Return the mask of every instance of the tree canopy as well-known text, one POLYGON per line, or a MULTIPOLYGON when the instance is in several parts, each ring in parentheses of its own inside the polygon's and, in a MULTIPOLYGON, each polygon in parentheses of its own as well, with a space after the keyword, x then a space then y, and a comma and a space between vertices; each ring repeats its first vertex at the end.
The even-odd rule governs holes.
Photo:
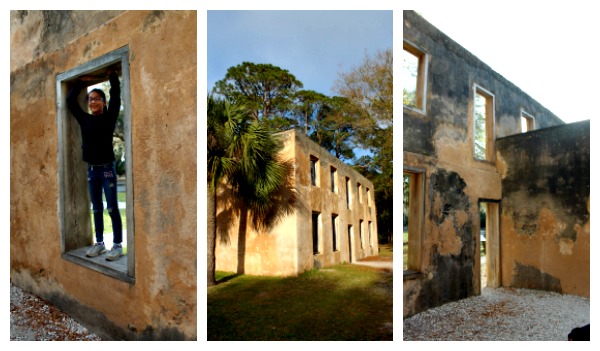
POLYGON ((365 54, 364 60, 360 65, 340 74, 335 85, 336 96, 329 96, 313 90, 302 90, 303 83, 287 70, 270 64, 260 64, 245 62, 229 68, 225 77, 216 83, 213 92, 221 97, 233 106, 242 106, 249 111, 252 119, 271 132, 296 128, 334 155, 352 165, 373 182, 375 189, 375 197, 378 208, 378 227, 384 238, 392 238, 393 198, 393 93, 392 50, 388 49, 372 55, 365 54), (368 150, 368 154, 364 155, 357 159, 355 153, 357 147, 368 150))
POLYGON ((258 64, 247 62, 229 68, 224 79, 215 83, 215 92, 238 104, 242 104, 251 110, 254 118, 276 129, 286 129, 294 125, 290 118, 286 118, 287 112, 292 108, 294 93, 304 85, 292 74, 286 70, 270 64, 258 64))

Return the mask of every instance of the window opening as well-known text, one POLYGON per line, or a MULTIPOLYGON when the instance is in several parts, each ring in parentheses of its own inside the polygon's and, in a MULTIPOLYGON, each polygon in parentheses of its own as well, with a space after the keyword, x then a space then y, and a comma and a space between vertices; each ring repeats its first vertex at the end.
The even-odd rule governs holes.
POLYGON ((352 225, 348 225, 348 246, 349 262, 354 262, 353 254, 353 250, 352 248, 354 240, 353 239, 353 229, 352 225))
POLYGON ((402 58, 403 62, 401 79, 403 83, 403 105, 422 113, 425 113, 426 108, 426 95, 427 67, 428 55, 405 41, 403 44, 403 54, 402 58))
MULTIPOLYGON (((59 144, 59 215, 62 257, 67 260, 130 283, 134 283, 134 271, 133 222, 133 176, 131 172, 131 130, 128 47, 123 47, 56 76, 57 98, 57 116, 59 144), (83 81, 84 86, 78 98, 79 104, 84 112, 88 112, 87 94, 92 88, 100 87, 106 96, 106 102, 110 105, 110 84, 107 83, 109 70, 117 72, 121 93, 121 108, 113 137, 113 147, 117 179, 113 184, 117 189, 117 201, 123 229, 123 256, 114 261, 106 261, 106 254, 95 257, 87 257, 86 252, 94 242, 95 225, 87 181, 88 164, 82 160, 81 132, 79 124, 71 114, 66 103, 67 94, 77 81, 83 81)), ((103 194, 103 209, 104 241, 107 249, 112 248, 112 223, 107 208, 106 198, 103 194)))
POLYGON ((320 246, 319 235, 319 227, 320 213, 318 212, 313 212, 312 215, 312 225, 313 247, 313 253, 316 254, 320 253, 319 246, 320 246))
POLYGON ((338 215, 336 214, 332 214, 332 245, 333 251, 339 251, 338 225, 338 215))
POLYGON ((311 155, 310 158, 310 165, 311 185, 314 186, 318 186, 318 171, 317 173, 318 167, 318 161, 320 161, 316 157, 311 155))
POLYGON ((330 173, 331 191, 334 193, 338 192, 337 191, 337 170, 335 167, 331 166, 330 169, 330 173))
POLYGON ((359 220, 359 237, 361 249, 364 249, 363 230, 363 220, 359 220))
POLYGON ((361 183, 357 183, 358 200, 359 204, 363 203, 362 202, 362 187, 361 183))
POLYGON ((372 222, 370 221, 368 221, 368 238, 371 249, 373 246, 372 229, 372 222))
POLYGON ((492 161, 494 153, 493 147, 494 137, 494 96, 479 86, 475 85, 474 94, 474 156, 476 159, 483 160, 492 161))
POLYGON ((351 195, 351 191, 350 186, 351 188, 351 183, 350 178, 346 177, 346 192, 347 208, 350 209, 351 209, 351 204, 352 200, 351 195))
POLYGON ((526 112, 522 110, 521 111, 521 132, 526 132, 533 131, 535 128, 534 121, 534 117, 526 112))

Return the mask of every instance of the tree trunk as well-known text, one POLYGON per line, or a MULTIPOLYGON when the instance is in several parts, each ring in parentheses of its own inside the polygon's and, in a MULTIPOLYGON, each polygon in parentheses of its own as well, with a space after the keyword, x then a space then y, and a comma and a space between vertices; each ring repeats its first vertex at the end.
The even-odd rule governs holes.
POLYGON ((247 226, 248 210, 245 204, 242 202, 240 210, 240 215, 238 233, 238 261, 237 274, 245 274, 245 262, 246 242, 247 226))
POLYGON ((217 229, 216 217, 217 207, 217 201, 216 190, 213 190, 211 186, 207 185, 207 195, 208 219, 207 224, 208 228, 207 233, 207 285, 210 286, 216 285, 215 271, 216 263, 215 256, 217 229))

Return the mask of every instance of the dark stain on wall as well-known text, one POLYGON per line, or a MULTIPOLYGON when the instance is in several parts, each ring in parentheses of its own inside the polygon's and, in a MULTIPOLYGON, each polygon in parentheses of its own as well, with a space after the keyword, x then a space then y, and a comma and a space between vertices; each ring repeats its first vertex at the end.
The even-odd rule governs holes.
POLYGON ((428 119, 418 116, 418 113, 405 109, 403 120, 403 151, 408 152, 412 152, 432 156, 434 153, 434 149, 432 141, 432 127, 431 123, 428 119))
POLYGON ((435 204, 435 199, 438 198, 442 201, 442 211, 430 211, 430 219, 439 225, 439 224, 443 223, 447 216, 453 212, 458 210, 467 211, 470 207, 469 199, 464 192, 466 185, 465 181, 461 178, 459 174, 455 172, 448 172, 444 170, 439 170, 435 173, 431 174, 430 178, 429 199, 429 204, 435 204))
POLYGON ((165 11, 154 10, 149 14, 148 14, 145 19, 143 24, 142 31, 146 31, 150 29, 152 29, 160 25, 160 23, 164 20, 166 16, 165 11))
POLYGON ((516 288, 536 289, 540 290, 551 291, 562 293, 561 283, 559 279, 549 274, 542 272, 537 268, 532 266, 524 265, 516 261, 514 271, 511 287, 516 288))
POLYGON ((441 206, 441 211, 431 210, 430 219, 438 225, 447 220, 452 220, 456 236, 460 238, 463 245, 459 254, 440 255, 438 245, 434 244, 430 251, 430 259, 433 278, 425 281, 416 302, 415 310, 420 311, 449 302, 465 298, 474 295, 473 279, 474 275, 474 259, 475 245, 472 234, 475 228, 471 214, 465 223, 460 224, 456 217, 457 212, 468 212, 470 208, 469 199, 464 191, 467 185, 465 181, 455 172, 439 170, 430 176, 429 201, 434 206, 441 206))

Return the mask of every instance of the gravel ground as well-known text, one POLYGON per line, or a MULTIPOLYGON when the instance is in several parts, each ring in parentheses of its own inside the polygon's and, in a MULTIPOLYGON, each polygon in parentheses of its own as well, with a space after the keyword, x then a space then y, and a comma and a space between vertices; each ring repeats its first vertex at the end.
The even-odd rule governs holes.
POLYGON ((573 329, 590 323, 590 299, 582 297, 535 290, 501 288, 497 289, 485 288, 482 295, 443 305, 426 311, 404 320, 403 341, 422 340, 440 341, 477 340, 513 341, 524 340, 551 341, 566 341, 569 333, 573 329))
POLYGON ((37 341, 57 341, 61 340, 76 341, 99 341, 101 339, 61 311, 46 301, 24 291, 11 283, 10 288, 10 340, 37 341))

